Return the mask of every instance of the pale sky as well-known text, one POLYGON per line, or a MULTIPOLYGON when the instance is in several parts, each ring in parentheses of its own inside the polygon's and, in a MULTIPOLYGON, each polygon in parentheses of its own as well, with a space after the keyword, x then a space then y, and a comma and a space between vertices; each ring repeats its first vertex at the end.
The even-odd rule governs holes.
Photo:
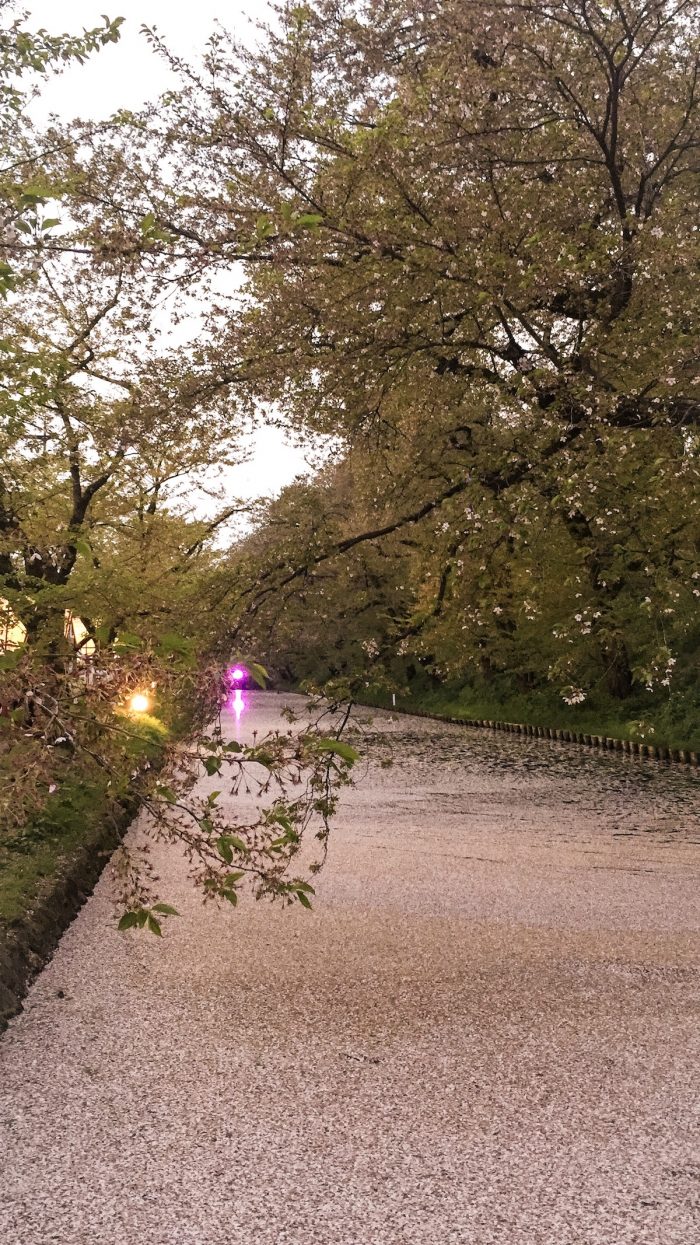
POLYGON ((265 0, 245 0, 241 3, 218 0, 105 0, 36 0, 27 4, 31 25, 45 28, 52 33, 73 32, 102 25, 102 13, 110 18, 123 17, 120 44, 108 46, 83 66, 73 66, 49 83, 42 93, 47 111, 54 110, 63 116, 104 117, 121 107, 136 108, 175 84, 165 65, 151 50, 140 32, 141 25, 156 27, 177 54, 194 59, 218 21, 240 39, 247 41, 255 38, 254 21, 264 19, 269 10, 265 0))
MULTIPOLYGON (((102 25, 102 14, 125 17, 119 44, 106 46, 82 66, 75 64, 47 82, 31 112, 39 122, 52 112, 67 120, 76 117, 102 119, 120 108, 136 109, 176 84, 165 63, 153 53, 140 31, 141 25, 155 26, 177 54, 195 59, 217 20, 241 40, 255 40, 256 34, 252 21, 264 19, 268 10, 266 0, 246 0, 242 3, 222 0, 107 0, 35 0, 27 5, 30 28, 46 28, 50 33, 75 32, 102 25)), ((255 434, 252 460, 231 472, 230 483, 232 495, 246 497, 275 494, 297 475, 308 470, 303 452, 285 441, 280 431, 265 427, 255 434)))

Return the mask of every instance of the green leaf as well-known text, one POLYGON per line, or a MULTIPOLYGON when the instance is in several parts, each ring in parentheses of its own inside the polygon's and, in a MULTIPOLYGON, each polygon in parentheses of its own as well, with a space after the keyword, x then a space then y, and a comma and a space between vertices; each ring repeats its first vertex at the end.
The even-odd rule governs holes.
POLYGON ((156 222, 156 218, 154 212, 149 212, 144 217, 140 223, 140 228, 142 235, 146 236, 152 231, 156 222))
POLYGON ((233 858, 232 849, 245 854, 249 854, 249 848, 243 839, 238 836, 231 834, 223 834, 217 841, 216 847, 227 863, 231 863, 233 858))
POLYGON ((162 929, 160 924, 154 916, 149 912, 147 921, 147 925, 150 932, 160 937, 162 936, 162 929))
POLYGON ((286 831, 292 831, 292 822, 289 814, 281 810, 277 810, 273 808, 269 810, 266 816, 266 820, 269 825, 279 825, 286 831))
POLYGON ((268 850, 278 852, 282 850, 288 843, 296 841, 297 836, 293 836, 288 833, 272 841, 268 845, 268 850))
POLYGON ((263 239, 269 235, 273 229, 273 223, 271 219, 264 215, 262 215, 257 218, 255 228, 256 238, 263 239))
POLYGON ((309 883, 304 881, 297 881, 294 885, 294 889, 298 891, 302 891, 311 894, 315 894, 315 890, 313 886, 309 883))
POLYGON ((247 759, 260 765, 270 770, 273 768, 274 760, 270 753, 266 749, 249 748, 247 759))
POLYGON ((258 663, 252 662, 247 662, 247 668, 249 673, 256 685, 262 689, 266 687, 269 676, 268 672, 265 667, 258 663))
POLYGON ((205 758, 203 762, 207 775, 212 776, 215 774, 220 774, 221 770, 221 759, 214 756, 210 756, 205 758))
POLYGON ((41 227, 42 231, 46 231, 60 224, 60 220, 57 218, 46 218, 43 222, 41 227))
POLYGON ((207 806, 213 806, 216 802, 221 792, 219 789, 210 793, 207 798, 207 806))
POLYGON ((177 803, 178 797, 176 792, 170 786, 159 786, 154 790, 157 797, 162 799, 171 804, 177 803))
POLYGON ((304 891, 299 890, 295 892, 298 900, 301 905, 308 910, 312 910, 312 904, 308 896, 304 891))
POLYGON ((226 889, 221 891, 221 896, 234 906, 236 906, 238 902, 238 893, 234 890, 230 890, 226 889))
POLYGON ((153 907, 153 911, 165 915, 179 915, 179 912, 172 906, 166 903, 158 902, 153 907))
POLYGON ((302 228, 315 229, 321 224, 324 218, 321 214, 313 213, 306 213, 299 216, 295 223, 302 228))
POLYGON ((127 652, 142 648, 143 641, 140 636, 129 632, 122 632, 117 637, 113 646, 115 652, 127 652))
POLYGON ((359 753, 347 743, 331 738, 323 738, 317 741, 316 746, 318 751, 324 753, 335 754, 352 766, 359 757, 359 753))
POLYGON ((172 655, 191 656, 193 648, 193 640, 176 632, 166 632, 160 638, 156 650, 159 655, 167 656, 172 655))
POLYGON ((216 846, 219 853, 227 864, 231 864, 233 860, 233 853, 231 845, 226 836, 221 836, 217 841, 216 846))
POLYGON ((138 925, 138 917, 136 911, 127 911, 122 916, 119 921, 117 928, 120 931, 125 931, 138 925))

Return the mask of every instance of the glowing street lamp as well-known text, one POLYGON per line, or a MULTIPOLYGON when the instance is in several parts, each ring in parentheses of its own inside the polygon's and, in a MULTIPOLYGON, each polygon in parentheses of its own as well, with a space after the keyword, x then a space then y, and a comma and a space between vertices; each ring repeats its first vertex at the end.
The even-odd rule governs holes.
POLYGON ((148 711, 150 704, 148 697, 142 693, 138 692, 130 697, 129 705, 131 710, 136 713, 143 713, 148 711))
POLYGON ((231 673, 231 677, 234 682, 239 683, 245 680, 246 674, 245 670, 241 666, 237 666, 232 669, 231 673))

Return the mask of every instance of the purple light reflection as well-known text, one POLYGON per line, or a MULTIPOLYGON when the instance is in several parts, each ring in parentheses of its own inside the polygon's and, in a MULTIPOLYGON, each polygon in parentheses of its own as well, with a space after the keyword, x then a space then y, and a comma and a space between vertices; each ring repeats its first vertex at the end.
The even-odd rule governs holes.
POLYGON ((235 682, 240 682, 244 680, 246 676, 245 670, 241 667, 237 666, 230 671, 230 675, 231 679, 235 682))
POLYGON ((240 719, 241 715, 244 711, 246 707, 245 701, 242 690, 237 687, 233 692, 232 696, 229 700, 227 707, 235 714, 236 719, 240 719))

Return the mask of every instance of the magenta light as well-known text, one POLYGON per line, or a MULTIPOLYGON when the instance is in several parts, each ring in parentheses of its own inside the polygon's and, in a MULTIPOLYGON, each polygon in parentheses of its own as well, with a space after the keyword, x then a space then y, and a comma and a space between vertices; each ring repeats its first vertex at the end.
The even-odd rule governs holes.
POLYGON ((231 676, 234 681, 239 682, 245 679, 245 671, 240 667, 236 667, 231 671, 231 676))

